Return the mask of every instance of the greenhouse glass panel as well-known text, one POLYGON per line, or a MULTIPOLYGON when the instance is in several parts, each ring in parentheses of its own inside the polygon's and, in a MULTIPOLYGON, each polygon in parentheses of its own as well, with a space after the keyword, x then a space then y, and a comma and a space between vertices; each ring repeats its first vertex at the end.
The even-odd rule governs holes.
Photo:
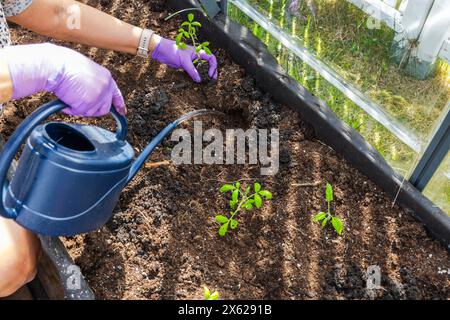
MULTIPOLYGON (((409 17, 406 1, 307 0, 228 0, 228 14, 231 19, 245 26, 264 42, 283 68, 294 78, 315 95, 322 99, 347 123, 362 134, 400 174, 408 178, 425 150, 440 120, 450 98, 448 55, 444 49, 446 42, 439 44, 442 49, 432 65, 425 65, 418 60, 420 45, 407 39, 426 31, 426 21, 439 6, 433 7, 433 0, 419 3, 429 15, 409 17), (420 22, 420 32, 407 26, 412 22, 420 22), (375 13, 368 4, 382 4, 375 13), (409 48, 403 51, 398 48, 409 48)), ((435 1, 446 6, 448 1, 435 1)), ((442 22, 448 26, 450 19, 442 22)), ((433 188, 437 192, 444 192, 439 189, 433 188)))
POLYGON ((450 215, 450 152, 448 152, 446 157, 434 175, 425 189, 424 194, 437 205, 445 212, 450 215))

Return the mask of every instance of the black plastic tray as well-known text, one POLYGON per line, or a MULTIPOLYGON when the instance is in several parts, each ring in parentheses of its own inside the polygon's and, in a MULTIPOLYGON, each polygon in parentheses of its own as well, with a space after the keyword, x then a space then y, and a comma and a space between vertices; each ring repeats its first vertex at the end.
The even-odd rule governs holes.
POLYGON ((34 299, 41 300, 45 299, 58 300, 92 300, 96 298, 89 287, 82 274, 79 267, 74 264, 65 247, 59 238, 40 236, 43 251, 43 255, 38 270, 38 274, 35 280, 28 285, 28 287, 34 299))

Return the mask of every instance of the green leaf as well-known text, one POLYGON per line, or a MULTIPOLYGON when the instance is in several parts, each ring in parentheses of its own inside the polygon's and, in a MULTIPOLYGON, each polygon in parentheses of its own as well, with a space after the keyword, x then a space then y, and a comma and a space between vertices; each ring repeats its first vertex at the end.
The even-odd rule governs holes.
POLYGON ((245 209, 250 210, 253 208, 253 204, 251 202, 247 201, 244 205, 245 209))
POLYGON ((211 293, 208 287, 204 286, 204 296, 205 300, 209 300, 211 295, 211 293))
POLYGON ((321 212, 317 214, 312 220, 316 222, 319 221, 324 220, 322 219, 326 218, 327 214, 325 212, 321 212))
POLYGON ((187 49, 187 44, 183 42, 184 43, 180 43, 179 48, 183 50, 187 49))
POLYGON ((186 31, 183 32, 184 37, 188 38, 189 37, 189 33, 186 31))
POLYGON ((203 48, 205 52, 209 55, 213 55, 212 54, 211 50, 207 47, 205 47, 203 48))
POLYGON ((238 225, 238 221, 234 219, 231 219, 230 222, 230 227, 233 231, 238 225))
POLYGON ((229 223, 228 221, 227 223, 223 224, 219 229, 219 234, 220 236, 224 236, 226 233, 228 229, 229 223))
POLYGON ((241 185, 239 181, 238 180, 235 184, 235 186, 238 190, 240 188, 240 184, 241 185))
POLYGON ((254 192, 257 193, 261 190, 261 184, 257 182, 255 183, 254 184, 254 192))
POLYGON ((260 195, 256 194, 254 196, 255 205, 258 209, 261 208, 262 203, 262 199, 260 195))
POLYGON ((238 201, 236 200, 237 201, 230 200, 230 207, 231 209, 235 209, 238 201))
POLYGON ((210 43, 206 41, 202 43, 202 46, 207 47, 208 47, 210 43))
POLYGON ((181 26, 182 27, 186 26, 190 26, 190 23, 186 21, 182 23, 181 26))
POLYGON ((230 220, 228 218, 222 215, 217 215, 215 218, 216 221, 222 224, 225 223, 226 223, 230 220))
POLYGON ((268 200, 272 199, 272 193, 270 191, 266 190, 263 190, 259 192, 259 196, 260 195, 264 197, 268 200))
POLYGON ((326 201, 329 202, 333 201, 333 189, 331 185, 332 184, 327 183, 326 188, 326 201))
POLYGON ((201 27, 201 24, 199 22, 195 21, 194 22, 193 20, 192 25, 197 27, 201 27))
POLYGON ((189 22, 192 22, 194 19, 194 14, 190 13, 189 12, 188 17, 189 22))
POLYGON ((195 52, 198 54, 201 50, 202 49, 201 46, 199 46, 195 48, 195 52))
POLYGON ((328 221, 328 218, 326 218, 322 220, 322 227, 323 229, 326 225, 328 221))
POLYGON ((200 60, 197 59, 193 60, 193 64, 197 64, 199 61, 200 60))
POLYGON ((176 44, 179 45, 183 37, 183 35, 184 34, 180 33, 176 36, 176 44))
POLYGON ((214 291, 216 292, 213 292, 210 296, 208 300, 217 300, 219 299, 219 295, 218 291, 214 291))
POLYGON ((232 194, 232 199, 233 201, 237 201, 238 199, 239 194, 239 190, 237 189, 235 189, 232 194))
POLYGON ((337 217, 332 217, 332 221, 331 221, 334 228, 336 232, 340 235, 342 234, 343 228, 343 222, 337 217))
POLYGON ((247 186, 245 191, 245 195, 248 195, 251 189, 251 187, 249 186, 247 186))
POLYGON ((236 188, 232 185, 230 184, 226 184, 222 186, 219 191, 222 193, 233 190, 236 188))

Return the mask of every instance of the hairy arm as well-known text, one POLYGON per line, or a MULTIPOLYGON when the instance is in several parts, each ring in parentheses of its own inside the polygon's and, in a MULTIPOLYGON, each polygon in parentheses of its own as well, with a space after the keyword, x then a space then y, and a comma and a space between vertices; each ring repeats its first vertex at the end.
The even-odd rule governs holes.
MULTIPOLYGON (((37 33, 61 40, 79 43, 83 44, 132 54, 136 54, 139 41, 142 31, 140 27, 134 26, 111 16, 83 3, 73 0, 33 0, 33 2, 26 10, 19 14, 8 19, 24 27, 37 33)), ((160 40, 160 36, 154 35, 149 48, 151 53, 160 40)))

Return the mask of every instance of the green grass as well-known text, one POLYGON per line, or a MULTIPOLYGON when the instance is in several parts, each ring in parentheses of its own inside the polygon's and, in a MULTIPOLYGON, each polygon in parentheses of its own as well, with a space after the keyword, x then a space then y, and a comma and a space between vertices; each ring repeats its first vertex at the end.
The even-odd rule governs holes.
POLYGON ((448 152, 446 157, 438 169, 434 176, 430 181, 423 193, 431 200, 448 214, 450 215, 450 152, 448 152))
MULTIPOLYGON (((301 10, 303 19, 286 15, 286 5, 290 3, 285 0, 278 1, 270 0, 257 1, 248 0, 257 8, 288 33, 295 37, 299 43, 333 68, 345 79, 349 81, 367 95, 377 102, 389 113, 424 140, 426 141, 450 98, 449 79, 450 67, 440 61, 435 76, 424 81, 417 80, 404 74, 391 60, 391 47, 394 37, 394 31, 383 25, 378 29, 369 29, 366 24, 368 16, 345 0, 315 0, 317 15, 313 16, 305 4, 301 10)), ((381 125, 373 119, 315 71, 288 50, 268 33, 234 6, 229 5, 229 14, 231 18, 245 26, 266 44, 269 50, 287 72, 315 95, 324 100, 337 115, 362 134, 398 172, 407 177, 418 158, 418 154, 408 147, 381 125)), ((442 174, 437 176, 431 190, 444 190, 448 179, 442 174)), ((441 196, 445 198, 445 192, 440 191, 441 196)), ((430 191, 427 195, 435 193, 430 191)))

